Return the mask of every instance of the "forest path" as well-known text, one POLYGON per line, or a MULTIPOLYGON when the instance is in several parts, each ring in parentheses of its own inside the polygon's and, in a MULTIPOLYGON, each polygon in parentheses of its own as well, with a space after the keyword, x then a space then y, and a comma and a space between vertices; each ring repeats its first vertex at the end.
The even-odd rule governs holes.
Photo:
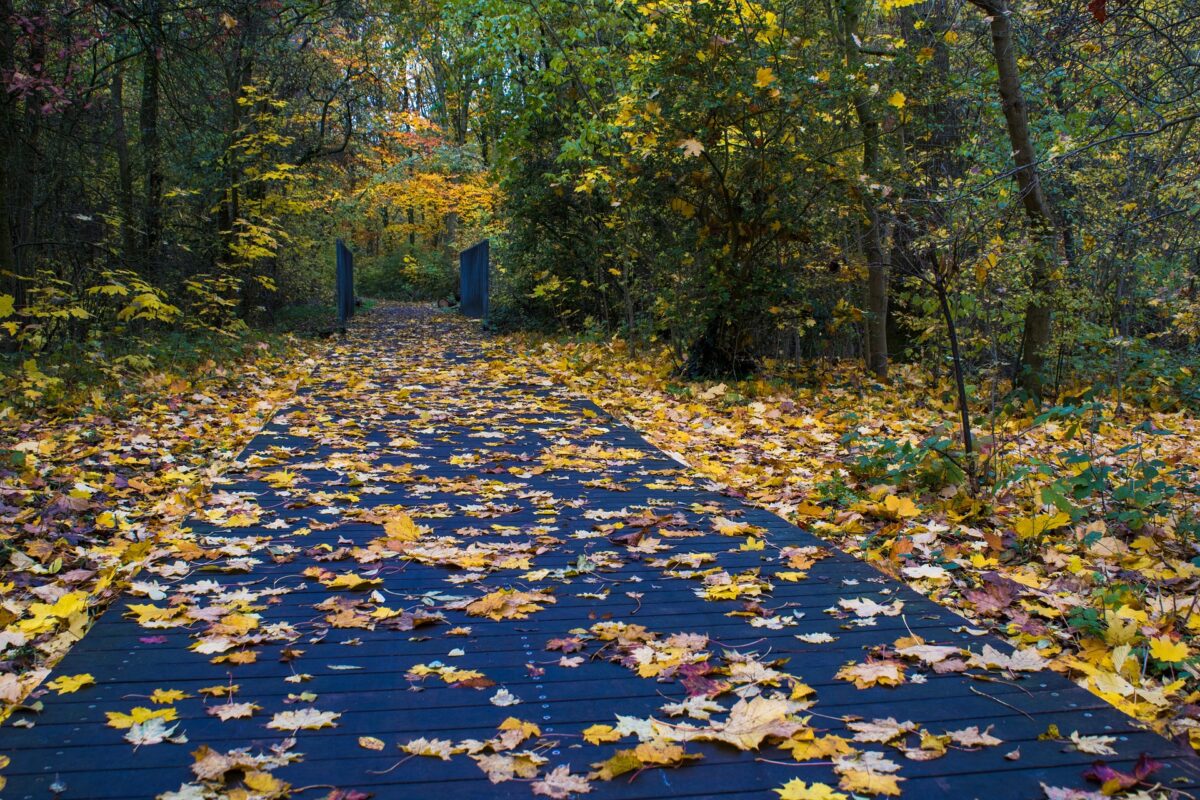
POLYGON ((615 780, 591 779, 589 798, 776 797, 770 790, 795 779, 899 791, 909 797, 1040 798, 1042 784, 1085 788, 1084 772, 1097 758, 1128 774, 1143 752, 1166 764, 1151 780, 1187 790, 1197 781, 1196 759, 1050 670, 1030 671, 996 638, 971 633, 965 620, 779 518, 702 487, 700 479, 585 399, 510 365, 502 345, 450 314, 387 305, 357 322, 303 391, 266 426, 157 567, 101 618, 50 677, 90 675, 95 683, 67 693, 46 692, 41 713, 19 712, 0 729, 0 754, 10 755, 4 799, 213 797, 247 787, 257 797, 327 796, 333 788, 388 798, 564 797, 587 787, 592 765, 607 761, 615 780), (1063 735, 1106 736, 1117 756, 1092 755, 1040 737, 1053 723, 1063 735))

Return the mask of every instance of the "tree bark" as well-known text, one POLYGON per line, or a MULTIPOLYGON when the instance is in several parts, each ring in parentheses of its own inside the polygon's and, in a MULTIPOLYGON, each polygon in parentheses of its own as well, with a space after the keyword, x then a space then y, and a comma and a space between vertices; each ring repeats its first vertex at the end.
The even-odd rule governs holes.
MULTIPOLYGON (((16 148, 15 101, 13 95, 6 91, 0 91, 0 271, 10 278, 10 289, 19 307, 24 305, 24 283, 17 275, 16 255, 13 224, 12 187, 10 176, 10 168, 13 152, 16 148)), ((14 54, 13 6, 11 0, 0 0, 0 67, 4 74, 11 74, 15 63, 14 54)))
MULTIPOLYGON (((13 124, 18 127, 14 139, 14 159, 10 161, 7 188, 16 213, 12 220, 12 241, 14 273, 17 277, 16 297, 18 303, 23 303, 29 282, 36 272, 34 249, 23 246, 39 239, 40 227, 46 223, 38 211, 38 178, 45 174, 46 168, 40 156, 40 140, 45 123, 44 115, 41 109, 46 97, 42 90, 36 88, 25 96, 19 119, 14 112, 13 124)), ((46 27, 38 26, 28 38, 28 65, 43 65, 47 63, 48 44, 46 27)), ((44 3, 37 2, 26 13, 36 17, 46 13, 44 3)))
POLYGON ((238 21, 242 34, 231 61, 226 67, 226 82, 228 106, 226 138, 226 150, 224 155, 225 187, 218 210, 218 232, 221 243, 221 260, 230 264, 234 257, 234 247, 237 240, 237 228, 242 215, 240 186, 242 175, 240 157, 234 150, 243 123, 243 109, 242 100, 245 95, 245 89, 253 83, 255 71, 255 47, 257 43, 257 20, 251 11, 238 21))
POLYGON ((159 0, 149 0, 147 30, 144 43, 145 49, 142 62, 142 92, 139 118, 140 140, 144 181, 144 210, 143 225, 144 247, 143 258, 151 269, 156 261, 161 237, 161 208, 163 188, 159 126, 160 88, 160 49, 161 9, 159 0))
POLYGON ((121 236, 124 259, 128 263, 133 263, 137 257, 136 214, 134 203, 133 177, 124 107, 124 68, 119 64, 114 70, 111 87, 111 97, 113 117, 113 141, 118 167, 118 202, 121 220, 121 236))
POLYGON ((1055 285, 1055 271, 1059 238, 1056 234, 1053 211, 1043 190, 1037 165, 1038 158, 1029 127, 1028 110, 1023 94, 1008 0, 970 0, 990 15, 994 59, 997 66, 1000 93, 1016 170, 1016 177, 1031 234, 1034 240, 1030 281, 1031 297, 1025 313, 1021 363, 1020 384, 1036 399, 1041 400, 1046 353, 1052 334, 1052 295, 1055 285))
MULTIPOLYGON (((889 228, 870 193, 870 187, 860 187, 859 193, 866 221, 862 230, 868 274, 866 289, 867 308, 866 329, 866 360, 869 371, 880 380, 887 379, 889 356, 888 349, 887 320, 889 296, 890 256, 889 228)), ((882 167, 879 144, 880 124, 871 106, 868 92, 859 88, 854 94, 853 101, 862 140, 862 172, 875 183, 882 167)), ((856 39, 861 20, 861 2, 852 0, 844 6, 843 25, 845 59, 850 70, 857 71, 860 64, 860 55, 856 39)))
POLYGON ((867 282, 867 302, 868 370, 880 380, 887 379, 889 362, 887 324, 891 259, 887 228, 881 221, 879 211, 867 200, 869 221, 865 230, 868 277, 867 282))
POLYGON ((950 305, 945 276, 935 259, 932 264, 934 274, 934 285, 943 319, 946 325, 951 352, 951 358, 960 418, 960 436, 964 451, 964 468, 972 496, 977 493, 978 485, 970 411, 966 389, 964 366, 959 344, 955 319, 950 305))

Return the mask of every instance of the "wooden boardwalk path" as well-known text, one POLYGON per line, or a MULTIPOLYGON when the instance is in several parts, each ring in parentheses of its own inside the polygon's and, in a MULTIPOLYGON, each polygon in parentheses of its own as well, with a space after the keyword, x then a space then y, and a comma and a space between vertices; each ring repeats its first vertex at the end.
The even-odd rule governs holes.
POLYGON ((11 756, 3 800, 230 796, 365 797, 419 799, 564 797, 572 785, 561 767, 582 778, 605 760, 616 777, 591 779, 589 798, 766 797, 789 781, 897 783, 905 798, 1040 798, 1043 785, 1098 789, 1082 775, 1097 759, 1128 774, 1143 753, 1165 764, 1147 780, 1194 795, 1199 774, 1194 758, 1049 670, 1004 668, 1010 648, 971 631, 963 619, 782 520, 701 487, 685 469, 583 399, 508 366, 500 350, 467 334, 461 321, 385 310, 368 316, 318 369, 312 386, 265 427, 203 511, 128 596, 109 609, 55 671, 55 675, 92 674, 96 683, 69 694, 44 693, 40 713, 19 712, 0 729, 0 753, 11 756), (1081 753, 1062 741, 1072 734, 1109 737, 1117 756, 1081 753), (970 746, 972 725, 1003 742, 970 746), (1062 736, 1038 739, 1054 724, 1062 736))

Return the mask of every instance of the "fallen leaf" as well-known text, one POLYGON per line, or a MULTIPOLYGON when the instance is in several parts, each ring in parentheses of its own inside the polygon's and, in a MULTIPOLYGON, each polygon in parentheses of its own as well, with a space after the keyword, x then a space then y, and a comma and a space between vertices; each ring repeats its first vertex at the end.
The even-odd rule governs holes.
POLYGON ((340 717, 340 713, 321 711, 311 707, 303 709, 276 713, 267 725, 268 728, 291 731, 302 730, 315 730, 327 727, 337 727, 336 720, 340 717))
POLYGON ((559 800, 563 800, 573 794, 583 794, 590 793, 592 789, 591 785, 583 776, 571 775, 568 765, 560 765, 549 772, 542 780, 534 782, 531 786, 534 795, 541 795, 559 800))

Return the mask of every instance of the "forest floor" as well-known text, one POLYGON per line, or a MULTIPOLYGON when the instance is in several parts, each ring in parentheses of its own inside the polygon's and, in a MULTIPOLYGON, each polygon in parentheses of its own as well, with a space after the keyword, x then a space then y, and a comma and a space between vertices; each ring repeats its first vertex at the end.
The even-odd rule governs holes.
POLYGON ((216 355, 191 359, 162 359, 160 368, 103 376, 90 386, 74 382, 52 402, 43 396, 49 376, 25 389, 36 394, 0 409, 0 592, 0 700, 6 707, 1 720, 81 637, 104 607, 158 554, 157 541, 172 536, 182 521, 207 500, 214 483, 284 399, 290 398, 315 363, 299 340, 278 337, 271 343, 249 340, 239 348, 222 347, 216 355))
POLYGON ((1200 748, 1200 424, 1192 412, 1160 412, 1135 404, 1077 400, 1039 411, 1017 405, 991 419, 975 408, 975 435, 988 479, 972 493, 955 459, 957 415, 952 385, 914 368, 896 368, 887 386, 865 379, 857 365, 832 366, 741 382, 687 385, 672 376, 666 350, 635 351, 624 343, 529 338, 514 349, 513 369, 545 369, 709 478, 715 486, 772 511, 857 555, 1021 647, 1037 649, 1055 668, 1122 710, 1200 748))

